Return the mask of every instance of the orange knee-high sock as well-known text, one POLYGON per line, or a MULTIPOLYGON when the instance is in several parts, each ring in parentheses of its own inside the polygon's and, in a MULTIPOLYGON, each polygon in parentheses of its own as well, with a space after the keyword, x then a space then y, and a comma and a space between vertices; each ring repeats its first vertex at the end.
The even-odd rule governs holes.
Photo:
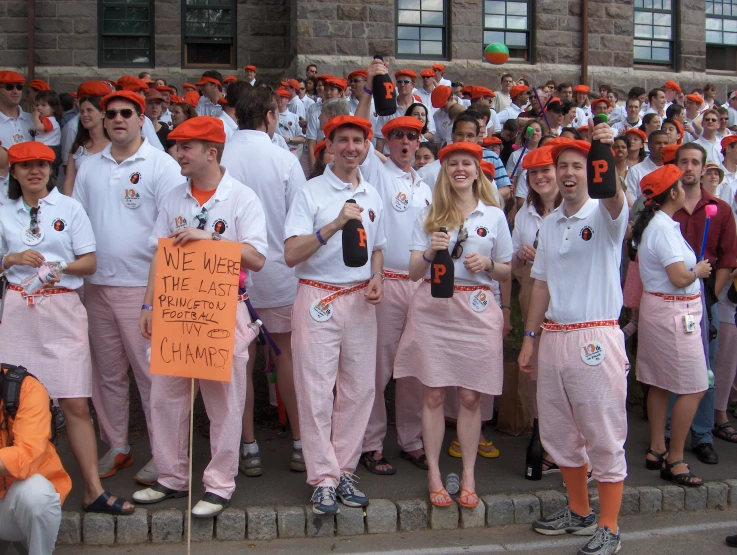
POLYGON ((587 481, 588 465, 578 467, 560 467, 561 473, 566 485, 569 501, 569 506, 570 510, 582 516, 588 515, 590 511, 590 507, 588 495, 587 481))
POLYGON ((599 527, 608 526, 614 533, 618 533, 618 517, 621 505, 623 490, 623 481, 618 482, 597 482, 598 490, 600 501, 600 510, 599 527))

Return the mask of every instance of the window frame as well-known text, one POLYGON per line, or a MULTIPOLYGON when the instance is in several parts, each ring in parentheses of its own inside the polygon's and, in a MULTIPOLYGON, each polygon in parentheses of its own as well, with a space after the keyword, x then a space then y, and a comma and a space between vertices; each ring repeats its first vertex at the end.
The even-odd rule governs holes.
POLYGON ((219 0, 219 4, 215 5, 206 4, 196 5, 188 5, 186 0, 181 0, 181 67, 188 69, 212 69, 216 70, 227 69, 235 69, 237 65, 237 0, 219 0), (217 42, 212 40, 207 40, 209 37, 195 37, 195 40, 187 41, 186 24, 186 14, 188 9, 230 9, 232 14, 230 26, 231 30, 230 42, 231 48, 231 64, 216 64, 212 63, 192 64, 187 64, 187 46, 190 44, 217 44, 217 42))
MULTIPOLYGON (((509 61, 515 63, 531 65, 536 64, 535 55, 534 32, 536 29, 536 22, 535 17, 536 9, 535 0, 502 0, 505 4, 512 3, 522 3, 527 4, 527 29, 523 31, 519 29, 488 27, 485 24, 487 15, 501 15, 499 14, 487 14, 486 9, 486 0, 482 0, 482 60, 486 63, 490 63, 484 58, 483 53, 488 44, 485 40, 485 33, 488 31, 503 32, 503 33, 514 32, 518 33, 522 32, 527 35, 527 59, 518 58, 514 58, 510 55, 509 61)), ((507 18, 506 5, 504 17, 507 18)), ((510 48, 510 51, 516 49, 510 48)))
POLYGON ((98 67, 103 68, 155 68, 155 6, 156 2, 153 0, 138 0, 132 3, 124 0, 117 2, 106 0, 97 0, 98 7, 97 11, 98 67), (114 7, 117 5, 124 7, 135 7, 138 5, 147 7, 149 14, 149 31, 148 35, 124 35, 111 33, 107 34, 104 31, 104 11, 106 7, 114 7), (143 37, 148 36, 150 43, 150 58, 149 62, 131 62, 111 63, 105 62, 104 57, 103 39, 105 36, 112 37, 121 37, 138 36, 143 37))
MULTIPOLYGON (((737 73, 737 44, 719 43, 709 42, 705 36, 705 43, 707 51, 706 61, 707 65, 706 70, 710 72, 737 73), (709 47, 714 48, 721 48, 726 49, 729 54, 730 49, 735 55, 732 69, 712 68, 708 67, 708 63, 710 59, 708 53, 709 47)), ((705 34, 709 33, 710 29, 706 28, 709 19, 718 20, 722 22, 722 40, 724 33, 723 22, 728 20, 731 21, 737 21, 737 5, 730 2, 725 2, 720 0, 718 4, 729 4, 734 6, 732 9, 732 15, 728 16, 705 13, 705 34)), ((737 32, 737 31, 728 31, 731 32, 737 32)))
MULTIPOLYGON (((678 10, 679 0, 671 0, 671 10, 644 7, 638 8, 633 1, 633 33, 632 37, 633 43, 633 66, 657 69, 658 68, 664 68, 675 70, 678 66, 678 41, 679 29, 678 10), (655 14, 670 14, 671 18, 670 28, 671 30, 671 38, 667 39, 640 37, 636 37, 636 27, 635 16, 638 11, 641 12, 655 14), (635 55, 636 40, 650 41, 652 46, 652 42, 668 42, 670 45, 670 60, 666 61, 638 58, 635 55)), ((651 27, 656 26, 651 23, 651 27)))
MULTIPOLYGON (((443 6, 443 11, 444 25, 440 26, 436 25, 410 24, 399 23, 400 0, 394 1, 395 29, 394 54, 396 59, 415 60, 449 61, 451 57, 451 4, 450 0, 442 0, 443 6), (442 29, 442 41, 443 55, 431 54, 426 55, 420 54, 405 54, 399 52, 399 27, 405 27, 416 28, 420 30, 420 38, 416 40, 422 43, 421 31, 423 28, 442 29)), ((411 10, 422 12, 422 4, 420 4, 420 10, 411 10)))

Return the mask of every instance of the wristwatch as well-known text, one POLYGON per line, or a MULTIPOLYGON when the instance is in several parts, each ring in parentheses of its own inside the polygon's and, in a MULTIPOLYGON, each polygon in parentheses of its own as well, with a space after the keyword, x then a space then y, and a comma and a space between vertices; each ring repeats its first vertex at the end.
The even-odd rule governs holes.
POLYGON ((524 333, 524 337, 530 337, 534 338, 538 337, 539 334, 535 332, 525 331, 524 333))
POLYGON ((213 231, 212 234, 212 240, 219 241, 222 239, 222 236, 216 232, 213 231))

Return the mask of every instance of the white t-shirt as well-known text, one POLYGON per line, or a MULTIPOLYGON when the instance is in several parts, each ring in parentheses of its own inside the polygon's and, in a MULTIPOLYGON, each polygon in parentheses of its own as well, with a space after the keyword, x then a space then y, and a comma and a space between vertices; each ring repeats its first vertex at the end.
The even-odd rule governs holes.
POLYGON ((233 178, 248 185, 261 201, 266 217, 268 244, 268 257, 262 270, 252 276, 253 282, 248 291, 255 308, 273 308, 292 304, 296 295, 297 283, 294 269, 287 266, 284 257, 284 225, 289 208, 296 193, 306 182, 304 173, 298 160, 287 151, 274 145, 265 132, 252 130, 240 130, 235 132, 225 147, 221 163, 233 178))
POLYGON ((520 113, 522 113, 523 109, 515 104, 510 102, 510 105, 498 112, 497 116, 498 116, 499 123, 503 126, 505 122, 509 119, 517 119, 520 113))
POLYGON ((199 99, 198 103, 195 109, 198 116, 208 116, 219 117, 223 110, 221 104, 213 104, 208 97, 203 95, 199 99))
POLYGON ((183 182, 179 166, 171 156, 154 148, 144 139, 138 151, 132 156, 119 164, 111 157, 111 143, 102 151, 89 157, 77 172, 72 196, 81 203, 89 216, 98 245, 97 272, 88 279, 93 284, 111 286, 147 286, 150 261, 154 253, 148 242, 163 200, 173 188, 183 182))
POLYGON ((669 279, 665 267, 677 262, 683 262, 689 271, 697 264, 696 255, 683 237, 680 230, 680 224, 661 211, 657 211, 643 233, 638 249, 639 269, 644 291, 678 295, 687 295, 699 293, 700 289, 698 280, 688 286, 681 288, 675 287, 669 279))
POLYGON ((383 224, 383 203, 377 190, 359 174, 360 184, 354 189, 352 183, 344 183, 332 172, 332 164, 327 166, 323 175, 310 180, 297 191, 289 210, 285 224, 285 236, 287 240, 292 237, 315 234, 319 230, 337 218, 347 200, 353 198, 363 210, 361 214, 363 226, 366 232, 369 258, 364 266, 357 268, 345 266, 343 262, 342 245, 342 230, 338 232, 310 258, 296 266, 296 277, 337 285, 350 284, 367 280, 371 278, 371 253, 376 250, 384 250, 387 244, 383 224))
POLYGON ((628 130, 634 128, 638 128, 642 125, 642 121, 640 118, 635 124, 631 124, 627 122, 626 117, 625 119, 611 125, 612 128, 615 133, 615 136, 620 136, 625 135, 628 130))
POLYGON ((223 122, 224 127, 226 135, 226 142, 230 140, 233 134, 238 128, 237 122, 234 121, 233 118, 224 111, 218 116, 223 122))
MULTIPOLYGON (((465 220, 464 225, 468 232, 468 238, 462 245, 463 251, 460 257, 454 260, 454 284, 459 285, 485 285, 492 287, 495 282, 487 272, 472 273, 465 268, 464 263, 466 255, 476 253, 490 258, 496 263, 509 263, 513 254, 512 241, 505 215, 501 209, 487 205, 479 201, 475 210, 470 213, 465 220)), ((426 233, 424 227, 429 211, 429 207, 422 210, 415 223, 410 244, 410 251, 425 251, 431 246, 431 234, 426 233)), ((449 230, 450 240, 451 251, 457 240, 459 229, 449 230)), ((430 279, 430 266, 424 278, 430 279)))
POLYGON ((631 167, 625 179, 625 183, 627 188, 627 194, 634 203, 641 195, 640 182, 644 177, 661 167, 655 164, 649 156, 642 162, 631 167))
MULTIPOLYGON (((76 136, 80 122, 79 113, 65 125, 62 134, 61 144, 62 150, 62 163, 65 164, 68 162, 69 152, 76 136)), ((148 141, 149 145, 161 151, 165 150, 159 139, 152 122, 146 115, 144 119, 144 124, 141 131, 141 135, 148 141)))
MULTIPOLYGON (((48 195, 39 201, 38 222, 42 237, 38 244, 28 245, 21 239, 30 225, 30 215, 24 206, 22 197, 13 201, 8 201, 0 207, 0 256, 32 249, 42 254, 47 262, 73 262, 77 257, 96 251, 96 242, 89 219, 80 203, 70 197, 61 194, 55 187, 48 195)), ((27 277, 38 270, 29 266, 15 265, 5 272, 9 282, 18 285, 27 277)), ((83 285, 83 278, 65 273, 57 286, 76 290, 83 285)))
POLYGON ((305 106, 302 100, 298 95, 289 100, 287 106, 287 110, 292 113, 296 115, 300 118, 305 119, 306 117, 306 111, 305 106))
POLYGON ((534 246, 535 242, 538 238, 539 230, 543 219, 533 206, 525 202, 515 216, 515 223, 512 235, 513 249, 516 254, 523 246, 527 245, 534 246))
POLYGON ((693 142, 702 146, 706 150, 707 156, 707 161, 711 161, 720 164, 723 162, 723 156, 721 153, 721 144, 719 140, 709 141, 702 136, 697 139, 693 142))
POLYGON ((444 145, 448 144, 452 142, 452 129, 453 123, 450 119, 448 113, 441 109, 437 109, 432 116, 435 127, 435 141, 437 144, 444 145))
POLYGON ((308 140, 312 140, 319 141, 325 138, 321 128, 319 117, 322 111, 322 102, 316 102, 307 110, 307 123, 306 136, 308 140))
POLYGON ((35 140, 49 147, 60 146, 61 140, 61 129, 59 124, 55 117, 48 118, 44 117, 40 119, 44 126, 44 131, 40 131, 36 130, 35 136, 35 140))
POLYGON ((9 147, 19 143, 33 141, 35 133, 33 116, 23 110, 18 106, 19 118, 11 118, 0 112, 0 145, 7 150, 9 147))
POLYGON ((578 212, 570 217, 565 216, 565 200, 556 210, 542 221, 536 255, 531 274, 534 279, 546 281, 551 298, 546 317, 558 323, 566 324, 604 320, 618 320, 623 302, 620 275, 622 245, 628 222, 629 209, 626 202, 617 218, 613 219, 603 204, 597 200, 589 199, 578 212))

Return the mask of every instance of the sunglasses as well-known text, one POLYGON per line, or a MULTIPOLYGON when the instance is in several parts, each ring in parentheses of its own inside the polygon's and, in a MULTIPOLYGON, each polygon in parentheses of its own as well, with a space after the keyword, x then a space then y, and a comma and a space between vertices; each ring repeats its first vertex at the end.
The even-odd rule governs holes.
POLYGON ((350 84, 359 84, 365 81, 365 79, 358 78, 354 78, 349 81, 350 84))
POLYGON ((707 123, 715 123, 719 121, 716 119, 710 118, 708 119, 704 119, 703 121, 707 123))
POLYGON ((202 207, 200 213, 195 216, 195 218, 198 222, 197 229, 203 230, 207 222, 208 216, 208 212, 206 208, 202 207))
POLYGON ((408 80, 398 80, 396 81, 397 85, 408 85, 413 83, 412 81, 408 80))
POLYGON ((130 119, 136 111, 132 109, 128 109, 114 110, 110 109, 105 111, 105 115, 106 119, 111 120, 115 119, 119 113, 123 119, 130 119))
POLYGON ((30 229, 33 234, 37 234, 39 229, 38 222, 38 214, 39 210, 37 206, 30 209, 30 229))
POLYGON ((461 228, 458 234, 457 240, 452 250, 451 255, 452 259, 459 259, 463 252, 463 248, 462 244, 468 239, 468 232, 467 228, 461 228))
POLYGON ((4 87, 6 91, 11 91, 15 90, 22 91, 25 85, 21 84, 5 84, 4 87))
POLYGON ((414 132, 394 131, 391 135, 394 139, 402 140, 406 136, 409 141, 414 141, 419 139, 420 133, 414 132))

